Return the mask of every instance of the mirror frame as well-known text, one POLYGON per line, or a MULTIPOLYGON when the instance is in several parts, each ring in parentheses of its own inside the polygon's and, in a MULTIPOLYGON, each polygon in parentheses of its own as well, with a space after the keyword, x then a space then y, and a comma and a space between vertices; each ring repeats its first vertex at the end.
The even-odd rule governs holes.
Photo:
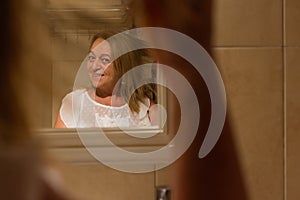
MULTIPOLYGON (((79 130, 81 134, 88 134, 90 138, 88 143, 90 144, 89 148, 105 148, 109 151, 109 148, 116 148, 116 146, 128 151, 141 153, 154 151, 163 147, 172 148, 173 146, 168 144, 172 138, 170 134, 166 134, 165 129, 159 129, 156 127, 149 127, 145 128, 129 128, 124 131, 132 133, 137 133, 141 135, 150 133, 152 134, 157 133, 155 136, 143 139, 139 138, 139 139, 128 136, 123 130, 116 128, 102 128, 103 132, 114 144, 110 146, 103 142, 94 140, 97 134, 99 134, 99 129, 95 128, 89 128, 79 129, 69 128, 57 129, 53 128, 45 129, 38 129, 33 131, 37 137, 45 146, 48 152, 56 158, 64 163, 75 164, 99 164, 101 161, 96 160, 83 144, 80 138, 78 131, 79 130)), ((109 154, 105 156, 105 162, 110 162, 124 164, 139 164, 136 160, 128 160, 116 154, 109 154)), ((168 158, 160 158, 162 162, 168 158)))

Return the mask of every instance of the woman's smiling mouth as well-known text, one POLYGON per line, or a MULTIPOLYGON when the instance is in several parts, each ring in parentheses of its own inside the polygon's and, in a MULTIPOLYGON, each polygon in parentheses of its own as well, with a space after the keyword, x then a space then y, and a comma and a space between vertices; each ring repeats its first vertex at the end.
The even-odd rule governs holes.
POLYGON ((94 70, 91 74, 93 78, 99 78, 104 76, 105 74, 102 70, 98 69, 99 70, 94 70))

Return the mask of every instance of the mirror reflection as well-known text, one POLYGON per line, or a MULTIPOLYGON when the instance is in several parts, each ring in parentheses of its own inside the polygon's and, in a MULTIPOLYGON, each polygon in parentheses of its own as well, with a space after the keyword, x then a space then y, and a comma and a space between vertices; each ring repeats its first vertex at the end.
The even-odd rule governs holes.
MULTIPOLYGON (((82 1, 76 0, 69 2, 57 0, 44 1, 34 0, 34 6, 28 5, 28 9, 24 11, 24 25, 21 36, 21 41, 18 47, 22 52, 22 65, 18 71, 19 75, 14 82, 18 91, 17 98, 21 99, 21 105, 32 129, 44 131, 44 129, 61 128, 116 127, 116 122, 119 127, 162 127, 162 122, 157 105, 167 106, 163 87, 151 84, 143 85, 130 95, 131 91, 137 79, 147 79, 151 80, 162 79, 162 74, 155 70, 156 64, 159 60, 152 49, 137 50, 127 54, 116 56, 120 51, 130 47, 133 43, 144 43, 137 34, 119 41, 107 40, 113 35, 135 27, 133 18, 126 2, 121 0, 109 1, 103 0, 99 1, 95 0, 82 1), (128 71, 143 63, 149 63, 151 67, 135 76, 128 77, 128 80, 117 81, 128 71), (74 94, 80 93, 90 105, 82 107, 74 106, 74 94), (115 84, 117 89, 115 95, 111 94, 115 84), (89 111, 93 111, 92 115, 82 113, 89 111), (117 110, 116 114, 111 112, 117 110), (100 112, 100 105, 103 106, 100 112)), ((78 96, 75 102, 80 101, 78 96)))
POLYGON ((153 61, 148 50, 144 48, 132 51, 137 46, 145 46, 143 41, 134 36, 125 33, 116 35, 119 32, 106 30, 97 33, 92 37, 87 56, 78 71, 74 84, 73 91, 69 93, 63 98, 54 127, 57 128, 74 128, 78 127, 82 128, 99 127, 146 127, 158 125, 157 93, 155 85, 153 83, 157 73, 151 67, 129 72, 136 67, 153 61), (149 83, 135 89, 141 79, 147 79, 149 83), (122 52, 129 52, 122 55, 122 52), (126 73, 130 75, 125 76, 126 73))
MULTIPOLYGON (((144 42, 139 39, 138 33, 134 36, 123 35, 123 39, 107 40, 114 35, 134 27, 134 20, 128 8, 128 2, 120 0, 112 1, 74 1, 70 3, 54 0, 46 4, 46 10, 50 33, 49 38, 51 49, 49 63, 50 67, 47 71, 52 73, 52 79, 49 88, 51 92, 51 102, 47 101, 47 112, 42 113, 43 117, 35 119, 38 128, 72 128, 111 127, 161 127, 164 120, 159 117, 158 104, 166 107, 164 91, 161 87, 151 83, 132 90, 139 79, 145 79, 154 80, 158 78, 162 79, 162 75, 155 70, 156 60, 149 49, 140 49, 121 55, 116 55, 122 50, 127 52, 132 46, 144 42), (122 76, 135 67, 149 62, 153 66, 137 74, 128 76, 126 81, 122 76)), ((42 102, 46 103, 45 98, 41 98, 42 102)))

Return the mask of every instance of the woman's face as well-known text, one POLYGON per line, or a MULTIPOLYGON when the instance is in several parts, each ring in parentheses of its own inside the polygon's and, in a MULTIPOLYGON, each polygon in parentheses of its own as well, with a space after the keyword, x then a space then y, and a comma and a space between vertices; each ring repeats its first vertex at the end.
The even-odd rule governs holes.
POLYGON ((113 95, 112 94, 112 92, 117 81, 118 81, 116 75, 112 61, 112 56, 110 44, 105 40, 101 38, 98 38, 92 45, 90 52, 88 56, 87 67, 89 77, 93 87, 97 90, 97 95, 101 97, 105 97, 113 95))

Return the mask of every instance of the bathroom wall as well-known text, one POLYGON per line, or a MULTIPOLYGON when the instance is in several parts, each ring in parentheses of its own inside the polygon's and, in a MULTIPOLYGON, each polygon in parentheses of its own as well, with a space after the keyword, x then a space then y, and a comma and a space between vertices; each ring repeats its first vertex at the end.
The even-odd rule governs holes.
POLYGON ((300 160, 297 154, 300 150, 299 135, 300 126, 298 112, 300 107, 299 90, 299 75, 300 53, 299 48, 300 40, 299 36, 300 30, 300 3, 296 0, 255 0, 251 1, 221 0, 214 0, 213 13, 212 53, 216 62, 220 69, 225 84, 232 121, 233 137, 237 152, 248 199, 254 200, 265 199, 278 199, 294 200, 299 199, 300 193, 297 186, 300 179, 300 160))
MULTIPOLYGON (((90 156, 86 149, 79 147, 69 148, 51 148, 52 153, 58 160, 56 167, 64 180, 66 187, 69 192, 82 199, 89 199, 93 200, 100 199, 106 200, 111 199, 140 199, 151 200, 155 199, 155 173, 151 172, 142 174, 132 174, 118 171, 110 168, 101 163, 90 156), (86 161, 80 157, 83 155, 91 160, 86 161), (70 158, 75 158, 71 162, 70 158), (65 155, 62 159, 62 155, 65 155)), ((73 26, 70 26, 61 19, 53 22, 52 31, 51 43, 52 71, 52 125, 54 124, 62 99, 65 95, 73 90, 73 86, 77 71, 81 65, 88 51, 90 41, 95 32, 94 28, 101 29, 105 24, 96 25, 96 18, 100 21, 113 15, 118 15, 114 11, 103 13, 99 10, 91 23, 89 29, 85 28, 79 16, 75 17, 77 21, 77 28, 74 21, 76 31, 72 30, 73 26), (69 27, 59 25, 61 23, 69 27), (53 29, 54 27, 59 29, 53 29)), ((92 16, 93 9, 105 9, 110 10, 121 6, 121 0, 107 1, 97 1, 93 0, 85 1, 66 1, 48 0, 46 6, 48 10, 54 9, 59 12, 53 12, 56 16, 60 16, 58 13, 63 9, 75 8, 82 11, 82 15, 92 16), (87 10, 85 14, 83 10, 87 10)))
POLYGON ((125 200, 134 199, 155 200, 155 190, 154 186, 155 182, 154 176, 154 172, 141 174, 134 174, 121 172, 110 168, 103 165, 99 163, 94 164, 74 165, 61 165, 58 167, 65 181, 67 190, 71 193, 78 197, 82 199, 98 200, 99 199, 107 200, 112 199, 120 199, 125 200))
MULTIPOLYGON (((300 108, 299 84, 300 60, 300 2, 296 0, 255 0, 251 1, 223 0, 214 0, 212 4, 212 28, 211 53, 222 75, 226 88, 232 137, 239 168, 241 172, 242 183, 245 190, 243 199, 256 200, 264 199, 275 200, 295 200, 300 198, 298 186, 300 179, 300 159, 298 155, 300 151, 300 139, 299 135, 300 127, 298 112, 300 108)), ((212 197, 218 192, 225 195, 221 199, 227 199, 240 191, 233 189, 241 187, 236 182, 228 180, 228 184, 233 184, 231 190, 224 192, 224 188, 231 188, 225 185, 221 185, 216 182, 210 188, 212 197)), ((162 185, 170 182, 168 173, 172 170, 172 166, 161 172, 157 179, 162 185)), ((238 172, 228 169, 229 175, 221 174, 215 180, 221 182, 225 178, 234 177, 238 172)), ((205 172, 213 179, 215 170, 223 167, 212 166, 205 172)), ((210 198, 206 191, 201 195, 202 184, 194 187, 199 189, 198 197, 210 198)), ((226 166, 230 161, 227 156, 219 164, 226 166)), ((212 156, 219 157, 223 155, 217 150, 212 152, 212 156)), ((225 139, 220 141, 215 148, 222 145, 225 139)), ((209 157, 201 163, 209 163, 209 157)), ((188 192, 195 193, 191 187, 188 192)), ((220 138, 229 137, 228 133, 220 138)), ((182 181, 182 186, 186 185, 182 181)))
POLYGON ((283 27, 283 0, 262 0, 244 1, 228 0, 224 1, 220 0, 216 0, 214 7, 213 18, 212 53, 221 72, 225 84, 230 112, 233 139, 236 149, 247 197, 250 200, 257 200, 261 199, 270 200, 280 200, 284 199, 284 133, 284 70, 283 27))
MULTIPOLYGON (((300 151, 299 118, 296 111, 300 111, 299 78, 300 66, 300 2, 296 0, 214 0, 212 7, 212 32, 211 49, 212 55, 222 75, 225 84, 230 114, 233 141, 236 151, 246 193, 247 199, 252 200, 296 200, 300 198, 300 193, 298 186, 300 179, 300 157, 296 154, 300 151)), ((42 88, 44 96, 30 91, 32 85, 28 85, 25 100, 32 110, 34 121, 39 127, 50 126, 55 119, 61 99, 66 92, 72 89, 73 79, 88 46, 89 36, 80 36, 74 35, 62 35, 45 42, 44 46, 52 46, 44 50, 51 50, 52 64, 47 63, 38 68, 44 73, 51 74, 51 76, 36 76, 32 75, 39 60, 34 61, 27 75, 36 78, 39 84, 37 90, 42 88), (59 81, 63 80, 65 85, 69 85, 69 88, 62 88, 59 81), (47 86, 52 81, 53 85, 47 86), (33 105, 37 109, 32 109, 33 105)), ((78 164, 62 164, 58 166, 69 190, 81 196, 87 195, 93 199, 154 199, 154 185, 160 185, 171 184, 170 172, 172 167, 156 172, 138 175, 122 173, 108 168, 104 166, 91 164, 82 165, 78 164)), ((55 7, 67 6, 75 2, 70 3, 51 0, 46 2, 55 7)), ((34 35, 30 29, 26 29, 29 35, 34 35)), ((77 6, 85 6, 79 0, 77 6)), ((99 1, 89 1, 96 5, 99 1)))
MULTIPOLYGON (((300 42, 300 30, 299 26, 300 20, 299 8, 300 4, 297 0, 255 0, 251 1, 221 0, 215 0, 212 9, 212 36, 211 45, 212 55, 221 72, 225 84, 230 114, 233 139, 246 193, 247 199, 254 200, 267 199, 274 200, 293 200, 299 199, 300 193, 297 187, 300 177, 300 160, 297 155, 299 151, 299 119, 297 112, 300 108, 299 101, 299 86, 298 79, 300 59, 300 52, 299 48, 300 42)), ((79 178, 85 176, 91 176, 96 173, 101 180, 101 173, 106 170, 112 171, 99 166, 89 166, 87 171, 81 166, 69 166, 64 171, 68 182, 72 183, 74 188, 80 188, 84 191, 90 189, 90 194, 99 192, 99 190, 92 190, 94 180, 79 178), (81 180, 88 181, 91 185, 85 189, 85 185, 74 184, 81 180), (71 173, 83 175, 76 177, 77 182, 71 173), (96 172, 97 168, 101 168, 101 172, 96 172)), ((144 179, 154 179, 157 185, 171 184, 170 172, 172 167, 151 174, 145 175, 144 179)), ((150 200, 153 196, 153 190, 148 190, 147 196, 150 200)), ((118 179, 122 176, 130 175, 111 176, 118 179)), ((68 65, 63 63, 56 63, 60 65, 68 65)), ((59 66, 55 69, 62 70, 59 66)))

